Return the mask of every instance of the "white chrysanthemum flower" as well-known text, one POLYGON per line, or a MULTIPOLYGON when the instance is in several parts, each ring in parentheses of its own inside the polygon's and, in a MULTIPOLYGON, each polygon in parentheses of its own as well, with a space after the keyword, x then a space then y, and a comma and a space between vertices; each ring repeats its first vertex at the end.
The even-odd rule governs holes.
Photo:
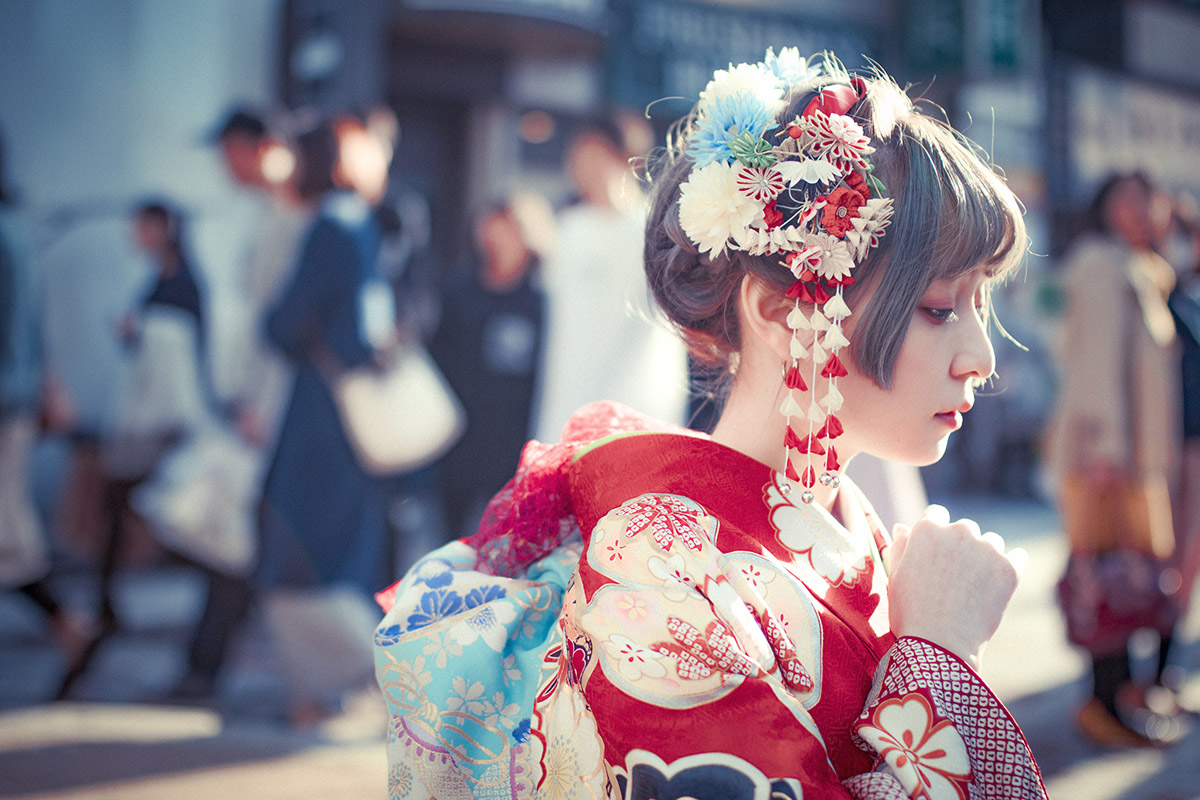
POLYGON ((764 206, 740 191, 737 182, 739 168, 720 162, 715 162, 694 170, 680 188, 679 212, 681 225, 688 236, 700 249, 713 258, 723 253, 730 237, 744 237, 748 228, 762 217, 764 206))
POLYGON ((759 99, 770 114, 775 115, 782 110, 784 103, 783 93, 774 74, 763 64, 747 64, 743 63, 725 70, 718 70, 699 97, 698 110, 701 115, 706 114, 711 105, 719 99, 732 96, 740 92, 746 92, 759 99))
POLYGON ((821 248, 821 263, 813 267, 814 272, 830 281, 836 281, 848 276, 855 265, 846 242, 827 233, 814 233, 806 237, 805 244, 821 248))

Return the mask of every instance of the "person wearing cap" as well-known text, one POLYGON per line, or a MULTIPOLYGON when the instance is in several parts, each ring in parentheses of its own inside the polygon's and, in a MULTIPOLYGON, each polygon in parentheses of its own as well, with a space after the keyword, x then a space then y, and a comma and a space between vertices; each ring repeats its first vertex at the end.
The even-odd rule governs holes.
MULTIPOLYGON (((228 175, 239 188, 253 197, 256 206, 244 229, 254 231, 245 249, 237 295, 243 302, 240 319, 244 335, 236 338, 243 344, 236 355, 231 406, 232 417, 239 434, 257 450, 265 470, 265 459, 271 450, 293 378, 291 368, 262 338, 264 317, 293 271, 300 240, 309 216, 288 192, 290 152, 261 116, 247 108, 234 108, 208 135, 207 142, 218 147, 228 175)), ((173 699, 200 700, 212 695, 231 640, 252 599, 252 588, 247 578, 206 569, 208 591, 205 607, 190 645, 186 672, 170 694, 173 699)), ((262 481, 255 479, 255 492, 262 481)))

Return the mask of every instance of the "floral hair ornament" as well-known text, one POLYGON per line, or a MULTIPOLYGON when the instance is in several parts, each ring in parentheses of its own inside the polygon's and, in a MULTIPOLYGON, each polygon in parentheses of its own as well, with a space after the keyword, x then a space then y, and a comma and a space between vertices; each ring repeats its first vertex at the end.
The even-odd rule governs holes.
POLYGON ((700 96, 686 151, 695 165, 680 190, 679 211, 682 230, 711 260, 722 255, 727 248, 757 256, 778 254, 795 279, 786 294, 795 304, 786 321, 791 331, 790 364, 785 364, 784 381, 788 391, 780 410, 787 419, 784 472, 789 479, 803 485, 802 501, 812 503, 815 482, 837 487, 841 467, 833 441, 844 431, 837 415, 844 402, 836 381, 847 374, 838 353, 850 344, 841 328, 851 312, 843 297, 843 288, 854 283, 852 272, 890 224, 893 207, 868 158, 875 148, 850 112, 866 95, 863 79, 848 74, 832 56, 822 55, 812 65, 793 48, 785 48, 777 55, 769 49, 763 62, 718 70, 700 96), (776 119, 786 108, 788 92, 799 85, 815 93, 800 115, 782 124, 776 119), (810 375, 801 375, 800 361, 811 359, 810 375), (814 462, 820 457, 824 461, 819 479, 814 462))

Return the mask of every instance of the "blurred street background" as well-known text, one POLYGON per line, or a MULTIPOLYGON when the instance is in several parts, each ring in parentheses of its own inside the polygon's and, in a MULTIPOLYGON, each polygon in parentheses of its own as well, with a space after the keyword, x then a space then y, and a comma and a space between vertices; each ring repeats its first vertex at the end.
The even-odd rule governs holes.
MULTIPOLYGON (((100 565, 111 555, 114 627, 63 696, 64 651, 42 612, 14 591, 0 593, 0 798, 384 798, 387 782, 379 698, 366 691, 349 696, 338 714, 298 727, 262 609, 254 605, 235 635, 214 692, 199 701, 178 695, 191 637, 205 606, 206 573, 171 551, 123 504, 111 531, 98 444, 111 429, 127 349, 114 333, 147 284, 147 258, 131 227, 131 211, 149 198, 167 200, 187 220, 187 245, 205 298, 203 366, 215 404, 236 401, 257 319, 245 265, 262 232, 264 193, 249 191, 223 161, 221 135, 233 109, 254 109, 283 138, 319 113, 352 113, 365 121, 382 110, 393 126, 386 190, 379 202, 389 274, 416 329, 431 335, 477 259, 475 222, 499 198, 522 192, 557 210, 579 199, 566 164, 572 138, 599 114, 621 119, 628 153, 644 153, 664 137, 717 67, 760 59, 767 47, 797 46, 803 55, 831 49, 853 69, 876 61, 987 150, 1025 206, 1032 244, 1025 271, 996 298, 1000 319, 1016 341, 997 341, 998 379, 979 399, 943 461, 920 472, 929 496, 1029 550, 1032 558, 1009 615, 985 657, 985 677, 1022 723, 1055 799, 1186 800, 1200 797, 1200 731, 1169 748, 1114 751, 1089 746, 1076 731, 1074 717, 1087 692, 1087 660, 1068 645, 1053 589, 1066 561, 1066 546, 1047 484, 1042 443, 1056 388, 1055 359, 1063 306, 1058 264, 1090 196, 1111 171, 1139 168, 1180 197, 1200 192, 1200 0, 563 0, 0 0, 0 184, 15 187, 41 286, 41 356, 66 410, 58 419, 40 419, 29 479, 52 558, 48 586, 63 605, 104 622, 100 565)), ((460 532, 474 499, 445 503, 436 466, 387 483, 386 518, 393 580, 421 553, 460 532)), ((1179 663, 1200 673, 1200 615, 1192 613, 1179 648, 1179 663)), ((264 159, 261 188, 279 189, 289 164, 264 159)), ((710 409, 694 401, 690 418, 701 428, 710 409)), ((1200 688, 1191 678, 1183 699, 1200 704, 1200 688)), ((1135 651, 1148 662, 1156 643, 1137 641, 1135 651)))

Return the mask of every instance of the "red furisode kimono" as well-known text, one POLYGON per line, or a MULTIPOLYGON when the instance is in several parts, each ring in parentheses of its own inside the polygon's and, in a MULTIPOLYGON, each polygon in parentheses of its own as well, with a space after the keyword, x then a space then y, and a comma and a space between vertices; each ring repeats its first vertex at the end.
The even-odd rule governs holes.
POLYGON ((380 679, 394 716, 389 752, 395 796, 587 798, 1006 798, 1045 798, 1040 772, 1015 721, 970 667, 934 643, 890 634, 882 557, 890 542, 856 487, 846 480, 839 496, 841 524, 820 506, 801 503, 797 486, 765 465, 699 435, 641 432, 615 437, 576 451, 558 486, 582 537, 522 571, 503 567, 517 537, 464 540, 439 556, 446 569, 420 564, 399 586, 394 607, 378 631, 380 679), (413 690, 414 652, 441 658, 447 644, 467 680, 442 691, 435 675, 413 690), (431 620, 429 612, 452 592, 489 600, 431 620), (543 588, 557 583, 544 561, 559 565, 561 594, 543 588), (513 732, 502 745, 505 709, 513 732))

